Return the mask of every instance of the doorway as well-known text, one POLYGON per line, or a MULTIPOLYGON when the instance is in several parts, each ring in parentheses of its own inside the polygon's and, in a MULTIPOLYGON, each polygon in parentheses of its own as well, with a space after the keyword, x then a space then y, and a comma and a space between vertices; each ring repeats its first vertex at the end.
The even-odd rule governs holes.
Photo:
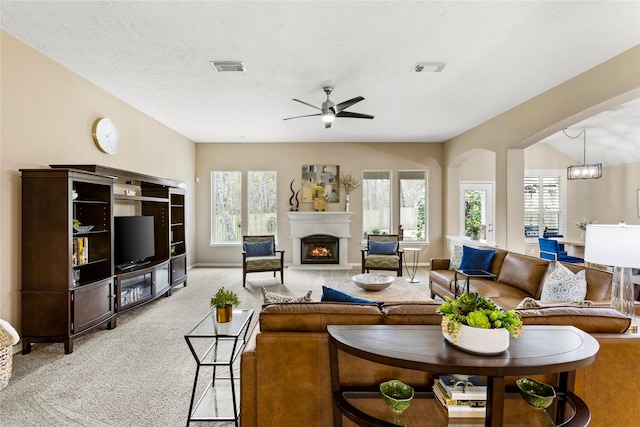
POLYGON ((460 182, 460 235, 489 242, 494 242, 494 182, 460 182))

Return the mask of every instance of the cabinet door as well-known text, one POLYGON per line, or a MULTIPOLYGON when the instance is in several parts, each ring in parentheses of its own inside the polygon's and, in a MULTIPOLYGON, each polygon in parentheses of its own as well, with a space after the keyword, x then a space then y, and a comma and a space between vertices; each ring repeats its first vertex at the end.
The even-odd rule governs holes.
POLYGON ((73 312, 72 325, 72 334, 80 332, 90 327, 106 320, 114 314, 114 282, 111 278, 106 280, 78 288, 72 292, 72 308, 73 312))
POLYGON ((171 259, 171 285, 173 286, 182 282, 186 281, 186 255, 182 255, 184 256, 175 257, 171 259))
POLYGON ((154 271, 154 294, 156 297, 161 295, 165 293, 169 290, 170 284, 169 279, 170 281, 169 268, 169 264, 168 262, 158 266, 154 271))

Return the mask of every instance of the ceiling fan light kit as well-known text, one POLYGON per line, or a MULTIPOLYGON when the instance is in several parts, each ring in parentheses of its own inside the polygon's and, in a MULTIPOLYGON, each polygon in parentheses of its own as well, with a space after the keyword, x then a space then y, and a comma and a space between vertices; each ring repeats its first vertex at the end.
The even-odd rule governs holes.
POLYGON ((336 104, 330 100, 330 95, 333 91, 333 87, 327 87, 322 88, 328 98, 323 102, 321 108, 301 100, 293 98, 293 101, 299 102, 315 109, 320 110, 320 113, 291 117, 282 120, 288 120, 298 118, 316 116, 320 116, 322 121, 325 125, 325 128, 330 128, 333 121, 338 117, 347 118, 352 118, 373 119, 374 115, 343 111, 347 108, 365 99, 360 96, 351 99, 338 104, 336 104))

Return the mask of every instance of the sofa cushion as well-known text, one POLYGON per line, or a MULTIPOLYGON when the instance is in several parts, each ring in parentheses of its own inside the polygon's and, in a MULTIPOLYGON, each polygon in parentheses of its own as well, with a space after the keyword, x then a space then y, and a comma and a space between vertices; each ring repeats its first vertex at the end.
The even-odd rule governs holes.
POLYGON ((272 240, 265 240, 267 241, 255 242, 243 242, 243 248, 246 253, 247 257, 261 256, 265 256, 274 255, 274 246, 272 240))
POLYGON ((321 301, 344 302, 348 303, 367 304, 377 304, 381 306, 382 302, 376 302, 360 298, 354 297, 345 293, 339 291, 335 289, 324 286, 322 286, 323 292, 321 299, 321 301))
POLYGON ((396 255, 398 247, 398 241, 382 242, 383 241, 370 240, 368 245, 368 254, 373 255, 396 255))
POLYGON ((260 332, 275 331, 298 332, 326 332, 327 325, 355 325, 382 324, 383 316, 378 306, 374 304, 363 305, 359 304, 349 304, 333 302, 311 302, 307 303, 273 304, 263 306, 259 316, 260 332))
POLYGON ((631 324, 631 319, 623 315, 614 309, 597 307, 577 307, 555 306, 553 307, 518 309, 516 311, 520 316, 524 325, 567 325, 574 326, 588 333, 624 333, 631 324))
POLYGON ((489 271, 491 267, 491 261, 496 251, 492 250, 478 249, 466 246, 463 246, 462 251, 462 258, 459 269, 477 269, 489 271))
POLYGON ((505 258, 498 276, 497 281, 510 285, 527 293, 527 296, 539 297, 540 285, 542 276, 546 273, 548 267, 549 261, 538 258, 532 257, 511 252, 509 252, 505 258))
POLYGON ((586 268, 580 265, 565 263, 561 263, 564 267, 575 273, 582 270, 585 270, 585 277, 587 284, 587 293, 585 298, 594 301, 603 301, 611 299, 611 285, 613 276, 610 272, 598 269, 590 268, 586 268))
POLYGON ((388 325, 440 325, 443 317, 435 312, 441 304, 428 302, 422 303, 413 303, 385 303, 381 309, 384 315, 384 323, 388 325))
POLYGON ((554 270, 545 278, 542 289, 540 299, 546 301, 563 301, 576 302, 584 300, 587 290, 587 284, 585 278, 585 273, 584 269, 575 274, 558 262, 555 262, 554 270))
POLYGON ((263 286, 261 290, 263 296, 263 300, 265 304, 278 303, 306 302, 311 302, 311 297, 312 292, 310 289, 305 295, 297 297, 286 295, 279 294, 267 291, 263 286))

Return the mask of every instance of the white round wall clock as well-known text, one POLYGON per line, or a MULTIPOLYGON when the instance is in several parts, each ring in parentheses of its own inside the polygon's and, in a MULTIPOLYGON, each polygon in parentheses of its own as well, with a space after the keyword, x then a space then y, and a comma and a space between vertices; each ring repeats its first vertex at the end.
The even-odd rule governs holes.
POLYGON ((118 150, 121 143, 121 136, 115 124, 108 118, 100 118, 95 121, 92 130, 92 135, 95 143, 99 150, 108 154, 115 154, 118 150))

